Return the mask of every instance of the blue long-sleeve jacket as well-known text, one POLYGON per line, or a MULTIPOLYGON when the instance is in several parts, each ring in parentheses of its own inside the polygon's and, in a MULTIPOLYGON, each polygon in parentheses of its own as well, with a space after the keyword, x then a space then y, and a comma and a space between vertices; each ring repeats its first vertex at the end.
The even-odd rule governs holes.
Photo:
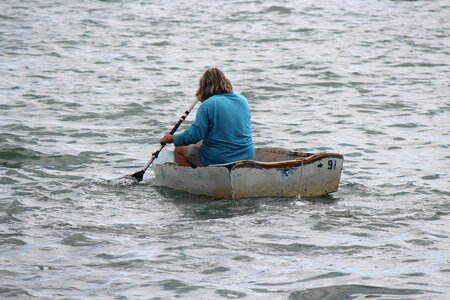
POLYGON ((180 134, 174 135, 174 146, 180 146, 194 144, 203 140, 200 158, 203 166, 227 163, 240 160, 250 160, 254 159, 254 146, 252 137, 251 116, 246 98, 238 94, 233 93, 227 94, 214 95, 204 101, 200 106, 197 112, 195 120, 187 130, 180 134))

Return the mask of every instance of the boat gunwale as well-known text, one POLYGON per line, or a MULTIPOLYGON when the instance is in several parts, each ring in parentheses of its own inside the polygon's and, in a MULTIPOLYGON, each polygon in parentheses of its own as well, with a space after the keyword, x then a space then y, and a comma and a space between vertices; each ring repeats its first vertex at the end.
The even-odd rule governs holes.
POLYGON ((280 161, 272 162, 267 162, 251 160, 243 160, 234 162, 229 164, 217 166, 212 167, 226 167, 231 170, 233 169, 240 168, 248 167, 255 168, 272 169, 277 168, 277 169, 282 168, 287 168, 301 166, 305 166, 313 163, 319 160, 326 158, 331 158, 344 159, 343 155, 336 153, 320 152, 322 153, 313 154, 307 157, 297 158, 298 159, 280 161))

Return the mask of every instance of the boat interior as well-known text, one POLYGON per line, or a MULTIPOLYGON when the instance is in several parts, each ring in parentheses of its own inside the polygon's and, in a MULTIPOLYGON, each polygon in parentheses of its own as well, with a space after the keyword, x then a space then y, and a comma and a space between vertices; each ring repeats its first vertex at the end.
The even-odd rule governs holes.
POLYGON ((314 155, 311 153, 305 153, 273 147, 265 147, 261 148, 255 148, 255 156, 254 161, 263 162, 276 162, 285 161, 296 160, 308 157, 314 155))

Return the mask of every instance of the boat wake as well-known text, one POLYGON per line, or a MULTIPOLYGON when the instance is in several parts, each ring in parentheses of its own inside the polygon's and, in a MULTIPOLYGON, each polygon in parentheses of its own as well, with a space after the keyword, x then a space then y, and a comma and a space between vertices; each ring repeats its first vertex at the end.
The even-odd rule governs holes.
POLYGON ((133 177, 129 175, 126 175, 119 178, 106 180, 96 180, 94 183, 101 185, 114 186, 131 186, 139 184, 139 181, 133 177))
POLYGON ((135 185, 139 184, 139 181, 135 178, 129 175, 126 175, 116 179, 109 180, 109 184, 117 186, 128 186, 135 185))

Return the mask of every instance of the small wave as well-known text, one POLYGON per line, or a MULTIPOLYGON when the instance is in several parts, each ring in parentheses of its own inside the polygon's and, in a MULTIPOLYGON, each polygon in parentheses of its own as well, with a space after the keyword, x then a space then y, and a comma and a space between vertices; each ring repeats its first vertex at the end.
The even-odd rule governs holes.
POLYGON ((79 153, 78 155, 71 155, 67 154, 59 155, 49 155, 36 151, 20 147, 14 147, 9 149, 0 149, 0 166, 11 168, 19 168, 25 165, 39 165, 48 168, 68 171, 76 169, 86 164, 89 164, 95 161, 94 157, 104 153, 90 152, 88 151, 79 153))
POLYGON ((432 174, 434 175, 430 175, 422 176, 421 179, 428 180, 432 180, 439 179, 440 177, 440 175, 438 174, 432 174))
POLYGON ((100 113, 91 112, 87 112, 82 115, 73 115, 63 116, 60 120, 64 122, 71 121, 78 121, 92 119, 103 119, 103 115, 100 113))
POLYGON ((346 153, 345 156, 348 157, 360 157, 364 155, 360 152, 352 152, 350 153, 346 153))
POLYGON ((24 245, 28 244, 24 241, 20 239, 14 238, 5 238, 7 239, 0 240, 0 245, 8 244, 13 245, 24 245))
POLYGON ((373 192, 373 190, 367 186, 361 183, 355 182, 343 182, 345 183, 341 184, 340 189, 345 190, 348 192, 346 193, 355 194, 372 194, 373 192))
POLYGON ((110 268, 133 268, 138 266, 142 266, 146 264, 147 262, 146 260, 140 259, 131 259, 127 260, 124 260, 111 262, 104 265, 103 266, 103 267, 110 268))
POLYGON ((347 86, 346 85, 345 83, 329 81, 330 82, 317 82, 309 84, 312 86, 325 87, 339 88, 347 86))
POLYGON ((0 20, 16 20, 16 18, 11 16, 0 14, 0 20))
POLYGON ((0 177, 0 184, 9 185, 19 183, 19 181, 14 179, 10 177, 9 177, 4 176, 0 177))
POLYGON ((202 271, 201 273, 204 274, 208 274, 206 275, 211 274, 218 273, 230 271, 230 269, 225 267, 219 266, 217 267, 216 267, 202 271))
POLYGON ((426 275, 425 273, 421 272, 413 272, 415 273, 410 273, 402 274, 401 277, 422 277, 426 275))
POLYGON ((414 245, 426 247, 434 244, 436 242, 429 240, 431 239, 424 238, 422 239, 415 239, 407 240, 406 243, 412 244, 414 245))
POLYGON ((81 21, 81 24, 90 26, 91 25, 97 27, 106 27, 104 22, 100 20, 86 19, 85 19, 81 21))
POLYGON ((0 149, 0 166, 12 168, 16 168, 21 167, 22 163, 27 160, 32 160, 40 158, 41 153, 24 148, 20 147, 15 147, 8 149, 0 149))
POLYGON ((388 127, 401 128, 415 128, 419 126, 415 123, 398 123, 400 124, 396 124, 388 125, 388 127))
MULTIPOLYGON (((358 245, 336 246, 319 246, 314 244, 292 243, 287 244, 277 243, 270 243, 258 242, 254 244, 256 244, 262 249, 264 249, 270 253, 282 254, 287 253, 307 253, 312 254, 341 253, 351 254, 358 253, 363 250, 371 249, 369 247, 358 245)), ((313 229, 321 230, 317 226, 313 229)), ((327 227, 327 224, 323 223, 321 224, 327 227)))
POLYGON ((70 137, 77 138, 89 137, 92 138, 92 137, 107 138, 108 136, 108 135, 94 131, 90 130, 85 131, 81 130, 77 132, 71 134, 70 137))
POLYGON ((187 284, 182 281, 174 279, 170 279, 168 280, 164 280, 159 283, 161 287, 165 290, 170 291, 174 291, 179 294, 182 293, 187 293, 194 290, 198 289, 199 288, 195 286, 191 286, 187 284))
POLYGON ((54 77, 47 76, 39 74, 35 75, 29 75, 26 77, 30 78, 45 79, 49 79, 47 80, 54 79, 54 77))
POLYGON ((332 278, 341 277, 349 275, 349 273, 335 272, 329 272, 316 276, 314 276, 310 278, 304 279, 306 280, 301 280, 302 282, 319 280, 323 279, 327 279, 332 278))
POLYGON ((6 298, 12 298, 21 299, 30 298, 34 298, 30 293, 23 289, 19 288, 0 287, 0 296, 6 298))
POLYGON ((110 260, 120 258, 120 256, 104 253, 102 253, 95 256, 106 260, 110 260))
POLYGON ((291 14, 292 12, 293 11, 289 8, 282 6, 271 6, 267 8, 266 7, 265 12, 270 13, 288 14, 291 14))
POLYGON ((315 29, 311 28, 300 28, 292 30, 292 32, 301 33, 310 33, 315 31, 315 29))
POLYGON ((393 67, 422 67, 426 68, 435 67, 448 67, 448 64, 443 64, 437 63, 439 64, 431 63, 403 63, 399 64, 393 65, 393 67))
POLYGON ((37 209, 39 207, 33 207, 24 205, 21 201, 17 200, 13 200, 9 205, 8 204, 4 210, 4 212, 5 212, 11 215, 18 214, 28 211, 37 209))
POLYGON ((302 64, 300 63, 291 63, 293 64, 285 65, 281 65, 277 67, 277 68, 285 70, 302 70, 307 68, 302 64))
MULTIPOLYGON (((368 129, 364 128, 360 128, 358 129, 362 129, 365 134, 370 135, 387 135, 387 133, 375 130, 368 129)), ((373 113, 372 111, 371 113, 373 113)))
POLYGON ((170 45, 170 43, 166 41, 162 41, 160 42, 155 42, 150 44, 150 45, 159 47, 168 46, 170 45))
POLYGON ((60 58, 64 57, 62 55, 56 52, 51 52, 47 53, 47 55, 53 57, 60 58))
POLYGON ((330 131, 322 130, 324 131, 310 131, 304 134, 305 136, 310 135, 326 134, 330 134, 332 132, 330 131))
POLYGON ((102 242, 92 240, 81 233, 76 233, 68 236, 61 241, 65 245, 77 247, 80 246, 87 246, 96 245, 102 243, 102 242))
POLYGON ((65 72, 72 72, 80 74, 91 74, 96 72, 93 70, 81 70, 73 68, 70 68, 62 70, 65 72))
POLYGON ((232 259, 236 261, 247 262, 249 262, 253 260, 254 259, 249 256, 245 255, 239 255, 232 258, 232 259))
POLYGON ((377 297, 380 295, 390 295, 392 296, 397 295, 401 296, 412 295, 417 295, 422 294, 426 291, 417 289, 395 289, 384 287, 379 287, 359 285, 336 285, 332 286, 328 286, 316 288, 307 289, 302 291, 295 292, 290 295, 288 299, 291 300, 300 300, 307 299, 311 300, 316 299, 342 299, 353 298, 357 295, 363 295, 367 298, 372 297, 377 297))

